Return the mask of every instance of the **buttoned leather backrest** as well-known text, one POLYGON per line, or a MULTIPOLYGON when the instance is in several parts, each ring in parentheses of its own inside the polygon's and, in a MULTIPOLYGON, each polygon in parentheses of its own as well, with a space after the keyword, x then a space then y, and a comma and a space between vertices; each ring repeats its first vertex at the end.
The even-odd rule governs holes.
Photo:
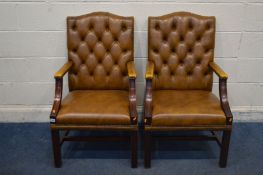
POLYGON ((68 53, 68 59, 73 62, 73 66, 69 72, 69 90, 92 89, 128 89, 127 62, 132 61, 133 59, 133 31, 134 21, 133 17, 123 17, 104 12, 96 12, 90 14, 74 17, 68 17, 67 20, 68 53))
POLYGON ((185 12, 177 12, 172 14, 156 17, 149 17, 148 32, 148 59, 154 63, 155 70, 154 68, 153 88, 155 89, 202 90, 211 90, 213 78, 212 72, 208 67, 209 62, 213 60, 214 54, 215 30, 215 17, 207 17, 185 12))

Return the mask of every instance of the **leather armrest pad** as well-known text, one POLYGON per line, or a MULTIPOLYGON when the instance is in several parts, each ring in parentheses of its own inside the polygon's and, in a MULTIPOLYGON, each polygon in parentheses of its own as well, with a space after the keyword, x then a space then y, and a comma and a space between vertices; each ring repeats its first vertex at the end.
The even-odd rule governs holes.
POLYGON ((220 65, 218 65, 214 62, 210 62, 209 65, 212 69, 219 77, 223 79, 227 79, 228 77, 227 73, 224 72, 219 66, 220 65))
POLYGON ((152 79, 153 78, 154 70, 154 66, 153 62, 149 61, 148 61, 146 70, 145 77, 147 79, 152 79))
POLYGON ((65 74, 65 72, 66 74, 71 67, 72 65, 72 61, 71 63, 70 61, 66 63, 59 69, 60 70, 56 72, 54 76, 56 78, 62 78, 65 74))
POLYGON ((129 78, 136 78, 136 73, 135 68, 134 61, 131 61, 127 63, 128 74, 129 78))

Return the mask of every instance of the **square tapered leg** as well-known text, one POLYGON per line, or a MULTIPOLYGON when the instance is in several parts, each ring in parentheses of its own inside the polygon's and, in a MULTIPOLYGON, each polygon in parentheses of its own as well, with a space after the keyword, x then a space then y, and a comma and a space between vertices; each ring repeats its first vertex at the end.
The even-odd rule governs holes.
POLYGON ((56 168, 60 168, 62 164, 61 156, 61 152, 60 141, 59 130, 52 130, 51 133, 52 139, 53 149, 54 159, 54 163, 56 168))
POLYGON ((231 131, 223 131, 222 141, 222 145, 221 149, 220 156, 219 164, 221 168, 225 168, 227 165, 228 152, 229 148, 231 133, 231 131))

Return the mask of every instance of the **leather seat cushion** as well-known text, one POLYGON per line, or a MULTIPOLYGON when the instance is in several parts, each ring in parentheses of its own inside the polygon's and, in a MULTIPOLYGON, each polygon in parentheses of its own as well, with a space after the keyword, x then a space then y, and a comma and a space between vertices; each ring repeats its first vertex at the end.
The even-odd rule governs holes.
POLYGON ((128 96, 128 91, 116 90, 77 90, 71 92, 63 99, 60 110, 58 114, 56 122, 59 124, 71 124, 92 125, 130 125, 129 105, 128 96))
POLYGON ((153 111, 152 126, 195 126, 220 125, 226 125, 226 118, 224 113, 221 108, 219 99, 213 94, 209 91, 193 90, 189 90, 185 91, 181 90, 157 90, 153 92, 153 111))

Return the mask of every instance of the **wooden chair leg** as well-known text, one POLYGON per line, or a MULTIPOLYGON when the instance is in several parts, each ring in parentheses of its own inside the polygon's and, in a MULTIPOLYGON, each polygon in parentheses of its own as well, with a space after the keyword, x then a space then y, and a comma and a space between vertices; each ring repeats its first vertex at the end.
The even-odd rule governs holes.
POLYGON ((228 153, 230 141, 231 133, 231 131, 223 131, 222 141, 222 145, 220 155, 219 165, 221 168, 225 168, 227 164, 228 153))
POLYGON ((137 130, 136 132, 132 132, 130 138, 131 136, 131 167, 133 168, 137 168, 137 164, 138 160, 137 155, 138 139, 138 135, 137 130))
POLYGON ((52 142, 53 146, 54 162, 56 168, 60 168, 62 164, 61 156, 61 152, 60 141, 59 130, 51 130, 52 142))
POLYGON ((151 166, 151 136, 150 132, 145 132, 144 135, 144 164, 145 168, 150 168, 151 166))

